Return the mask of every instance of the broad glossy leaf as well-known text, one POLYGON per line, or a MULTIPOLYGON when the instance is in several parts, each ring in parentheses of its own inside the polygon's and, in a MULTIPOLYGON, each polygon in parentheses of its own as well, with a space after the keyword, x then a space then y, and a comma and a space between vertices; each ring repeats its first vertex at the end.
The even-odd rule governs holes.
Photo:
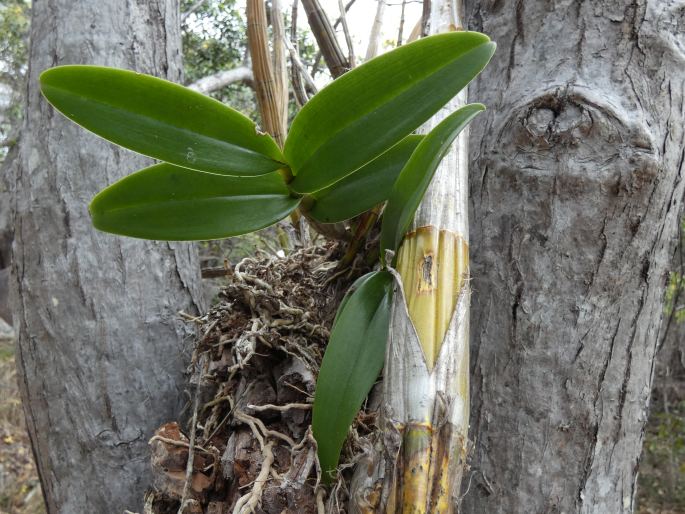
POLYGON ((472 32, 453 32, 427 37, 406 45, 373 59, 341 76, 313 97, 296 116, 285 144, 284 153, 295 177, 290 186, 296 191, 303 193, 315 192, 338 181, 393 146, 428 119, 470 82, 485 66, 495 50, 495 45, 483 34, 472 32))
POLYGON ((56 67, 43 72, 40 77, 41 88, 44 95, 52 105, 73 121, 102 137, 139 153, 187 168, 226 175, 249 176, 261 175, 283 167, 283 157, 277 145, 270 136, 258 132, 253 122, 240 113, 211 98, 165 80, 125 70, 104 67, 75 65, 56 67))
POLYGON ((314 202, 309 213, 313 218, 324 223, 331 223, 338 222, 351 218, 368 210, 377 204, 387 199, 400 172, 423 137, 419 135, 410 135, 389 150, 358 170, 332 185, 311 195, 314 202))
POLYGON ((291 196, 281 176, 276 172, 257 177, 231 177, 194 171, 163 163, 142 170, 130 175, 101 191, 90 204, 91 217, 95 227, 102 231, 139 238, 161 240, 202 240, 222 238, 251 232, 273 224, 286 216, 297 207, 300 200, 291 196))
POLYGON ((461 108, 446 118, 429 133, 418 146, 401 172, 392 190, 383 215, 381 234, 381 256, 388 249, 396 251, 404 236, 439 164, 449 150, 451 144, 458 135, 476 115, 486 108, 481 104, 470 104, 461 108))
POLYGON ((317 442, 319 459, 322 467, 324 480, 328 482, 330 478, 329 472, 335 469, 344 442, 351 424, 374 383, 383 365, 388 332, 393 285, 392 275, 388 271, 371 272, 356 282, 357 289, 347 295, 341 306, 323 360, 317 383, 312 422, 314 436, 317 442))

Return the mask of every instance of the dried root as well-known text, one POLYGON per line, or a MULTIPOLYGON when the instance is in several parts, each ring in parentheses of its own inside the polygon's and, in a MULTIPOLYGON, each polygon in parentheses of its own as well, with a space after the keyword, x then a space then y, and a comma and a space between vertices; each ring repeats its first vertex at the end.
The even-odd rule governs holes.
POLYGON ((304 248, 285 258, 269 257, 245 259, 235 266, 226 286, 219 295, 219 303, 205 316, 199 319, 201 336, 196 345, 191 366, 193 389, 188 437, 175 422, 162 426, 150 441, 152 453, 153 488, 146 497, 145 514, 189 514, 296 513, 345 512, 351 463, 360 449, 360 435, 368 434, 375 421, 373 415, 361 414, 346 448, 339 481, 328 491, 319 485, 320 472, 310 425, 315 382, 337 305, 349 284, 365 270, 353 268, 343 273, 336 269, 337 246, 304 248))

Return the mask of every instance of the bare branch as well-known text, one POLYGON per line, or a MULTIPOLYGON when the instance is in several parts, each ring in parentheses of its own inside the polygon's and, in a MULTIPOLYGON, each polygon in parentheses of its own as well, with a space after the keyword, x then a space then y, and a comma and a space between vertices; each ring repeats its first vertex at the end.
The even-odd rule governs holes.
POLYGON ((233 83, 244 81, 249 82, 253 81, 253 74, 250 68, 243 66, 229 70, 224 70, 202 78, 188 86, 191 89, 205 94, 213 92, 233 83))
MULTIPOLYGON (((350 0, 345 6, 344 11, 346 14, 355 2, 357 0, 350 0)), ((333 26, 334 29, 337 29, 338 27, 342 22, 342 16, 340 16, 335 22, 333 26)))
POLYGON ((194 4, 188 9, 189 10, 181 14, 181 23, 185 22, 187 18, 195 12, 204 4, 206 0, 199 0, 194 4))
POLYGON ((345 37, 346 43, 348 50, 348 61, 351 69, 356 66, 355 60, 354 49, 352 40, 346 18, 345 14, 346 12, 343 4, 343 0, 338 0, 338 2, 340 13, 340 19, 342 20, 343 32, 345 37))
POLYGON ((306 83, 307 87, 315 94, 318 92, 318 88, 317 88, 311 75, 307 72, 306 68, 299 58, 299 55, 295 48, 293 47, 291 41, 285 40, 286 47, 288 48, 292 60, 295 64, 299 70, 306 83))
POLYGON ((345 57, 340 47, 336 37, 335 32, 329 21, 318 0, 302 0, 303 6, 307 15, 310 27, 316 39, 324 59, 333 77, 336 78, 349 70, 350 66, 349 62, 345 57))
POLYGON ((378 54, 378 50, 381 34, 381 30, 383 22, 383 18, 385 9, 385 0, 378 0, 376 15, 372 27, 369 39, 369 43, 366 55, 366 60, 370 60, 378 54))
MULTIPOLYGON (((298 66, 293 57, 292 52, 290 52, 291 66, 291 81, 296 102, 300 108, 308 101, 308 98, 302 80, 300 66, 298 66)), ((299 0, 293 0, 291 16, 290 41, 296 55, 299 55, 297 32, 297 25, 299 0)))
POLYGON ((398 32, 397 41, 397 45, 398 47, 402 45, 403 33, 404 24, 405 20, 405 14, 406 0, 402 1, 401 9, 401 13, 398 32))

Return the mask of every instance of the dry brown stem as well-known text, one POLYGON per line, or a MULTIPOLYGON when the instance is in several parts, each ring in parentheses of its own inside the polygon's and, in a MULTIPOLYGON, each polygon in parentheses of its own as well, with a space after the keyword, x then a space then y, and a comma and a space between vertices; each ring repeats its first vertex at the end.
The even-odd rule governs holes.
POLYGON ((282 146, 285 139, 286 129, 286 121, 283 117, 281 89, 277 83, 268 43, 266 8, 265 10, 264 0, 247 0, 247 21, 248 43, 251 55, 256 95, 264 129, 282 146))

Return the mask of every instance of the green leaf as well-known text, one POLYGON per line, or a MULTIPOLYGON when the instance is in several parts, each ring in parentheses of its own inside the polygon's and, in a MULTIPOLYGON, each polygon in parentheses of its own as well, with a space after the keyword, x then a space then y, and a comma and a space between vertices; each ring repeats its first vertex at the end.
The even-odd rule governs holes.
POLYGON ((350 287, 349 287, 339 305, 335 316, 332 325, 333 329, 334 328, 341 314, 344 310, 344 308, 347 303, 352 296, 354 292, 362 286, 366 282, 370 279, 375 276, 376 272, 371 272, 357 278, 350 287))
POLYGON ((335 223, 351 218, 368 210, 377 204, 386 200, 400 172, 423 137, 419 135, 410 135, 392 148, 358 170, 332 185, 311 195, 314 202, 310 208, 309 213, 313 218, 324 223, 335 223))
POLYGON ((289 187, 304 194, 314 192, 338 181, 390 148, 427 120, 469 83, 485 67, 496 47, 485 35, 474 32, 452 32, 428 37, 403 46, 369 61, 343 75, 312 98, 295 117, 285 144, 284 152, 295 176, 289 187))
POLYGON ((449 150, 451 144, 458 135, 476 115, 485 110, 485 106, 481 104, 470 104, 461 108, 446 118, 429 133, 418 146, 401 172, 392 190, 383 215, 381 234, 381 257, 386 249, 397 250, 405 234, 439 164, 449 150))
POLYGON ((242 176, 254 176, 268 173, 282 167, 284 159, 277 145, 270 136, 258 132, 253 122, 240 113, 206 96, 165 80, 121 69, 92 66, 61 66, 44 71, 40 77, 42 92, 51 104, 69 118, 95 134, 139 153, 187 168, 219 174, 242 176))
POLYGON ((280 174, 276 172, 257 177, 233 177, 197 172, 167 164, 161 163, 131 174, 100 192, 89 205, 94 226, 100 230, 117 234, 146 239, 167 240, 202 240, 222 238, 251 232, 268 226, 285 217, 298 206, 299 200, 291 196, 280 174))
POLYGON ((392 275, 386 271, 377 271, 364 276, 355 283, 356 289, 347 295, 340 307, 322 363, 317 383, 313 412, 313 433, 318 445, 318 453, 325 482, 330 481, 330 473, 337 465, 341 450, 351 424, 374 383, 383 365, 386 345, 389 329, 390 310, 392 301, 393 281, 392 275))

